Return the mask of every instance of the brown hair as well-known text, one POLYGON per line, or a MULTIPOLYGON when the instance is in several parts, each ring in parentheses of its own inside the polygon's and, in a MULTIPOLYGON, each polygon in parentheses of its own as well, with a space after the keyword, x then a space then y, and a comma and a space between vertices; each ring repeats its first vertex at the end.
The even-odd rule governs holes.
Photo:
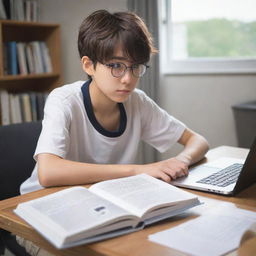
POLYGON ((80 57, 87 56, 92 60, 95 66, 97 62, 103 63, 111 59, 117 46, 120 44, 122 46, 124 53, 133 63, 145 63, 149 61, 151 53, 157 52, 153 45, 152 38, 146 26, 140 17, 138 17, 135 13, 129 12, 117 12, 112 14, 105 10, 98 10, 89 15, 82 23, 79 30, 78 41, 78 48, 80 57))

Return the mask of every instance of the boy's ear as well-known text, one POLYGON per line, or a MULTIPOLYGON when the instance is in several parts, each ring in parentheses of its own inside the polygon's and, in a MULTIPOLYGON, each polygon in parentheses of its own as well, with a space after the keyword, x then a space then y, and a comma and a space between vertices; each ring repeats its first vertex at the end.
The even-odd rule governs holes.
POLYGON ((94 67, 93 63, 88 56, 84 56, 81 58, 81 62, 83 70, 89 75, 92 76, 94 71, 94 67))

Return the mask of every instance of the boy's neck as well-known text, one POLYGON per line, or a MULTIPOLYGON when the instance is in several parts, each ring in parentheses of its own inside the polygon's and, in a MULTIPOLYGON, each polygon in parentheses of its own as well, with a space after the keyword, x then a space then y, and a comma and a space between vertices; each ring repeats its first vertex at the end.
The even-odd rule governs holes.
POLYGON ((117 111, 119 111, 118 103, 114 102, 105 96, 98 88, 95 84, 95 83, 92 79, 92 81, 89 87, 89 91, 92 105, 94 113, 96 114, 97 113, 101 115, 110 115, 116 112, 117 111))
POLYGON ((112 101, 104 95, 92 81, 89 87, 89 91, 93 110, 95 117, 102 127, 107 130, 112 131, 116 131, 118 128, 120 124, 120 111, 119 107, 117 103, 112 101))

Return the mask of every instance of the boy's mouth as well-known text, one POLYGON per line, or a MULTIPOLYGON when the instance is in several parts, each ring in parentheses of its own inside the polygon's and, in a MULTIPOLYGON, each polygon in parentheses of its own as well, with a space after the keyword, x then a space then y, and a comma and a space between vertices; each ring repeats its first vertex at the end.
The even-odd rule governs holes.
POLYGON ((117 93, 122 94, 129 94, 130 92, 130 90, 117 90, 117 93))

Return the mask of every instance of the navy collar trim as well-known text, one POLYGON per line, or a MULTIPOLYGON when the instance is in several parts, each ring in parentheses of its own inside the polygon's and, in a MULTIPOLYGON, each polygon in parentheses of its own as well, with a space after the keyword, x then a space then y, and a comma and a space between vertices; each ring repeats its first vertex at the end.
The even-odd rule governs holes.
POLYGON ((100 133, 105 136, 110 137, 116 137, 121 136, 124 132, 126 128, 127 122, 127 117, 125 109, 123 104, 122 103, 118 103, 119 108, 120 112, 120 122, 118 130, 114 131, 111 131, 107 130, 103 127, 101 125, 97 120, 94 114, 89 91, 89 86, 91 82, 91 80, 87 80, 82 86, 81 90, 82 90, 84 105, 89 119, 94 128, 100 133))

